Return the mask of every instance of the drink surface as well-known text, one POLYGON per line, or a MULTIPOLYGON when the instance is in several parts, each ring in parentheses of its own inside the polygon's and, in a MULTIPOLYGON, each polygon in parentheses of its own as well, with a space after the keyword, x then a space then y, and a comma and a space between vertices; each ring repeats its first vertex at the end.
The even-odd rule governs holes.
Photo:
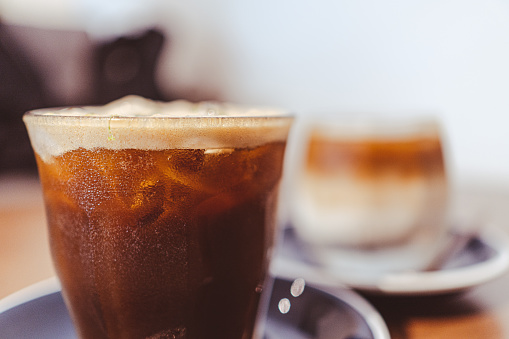
POLYGON ((269 254, 275 230, 275 210, 287 134, 291 121, 289 117, 242 116, 156 117, 55 116, 50 112, 34 112, 25 118, 36 155, 46 206, 52 254, 63 288, 63 292, 79 334, 84 338, 221 338, 242 339, 251 337, 261 288, 267 273, 269 254))

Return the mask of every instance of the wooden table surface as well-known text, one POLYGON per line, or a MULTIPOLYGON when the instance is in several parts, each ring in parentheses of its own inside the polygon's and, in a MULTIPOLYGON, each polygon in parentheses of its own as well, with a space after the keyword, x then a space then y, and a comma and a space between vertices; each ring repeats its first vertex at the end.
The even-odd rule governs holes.
MULTIPOLYGON (((380 311, 390 330, 392 338, 445 338, 487 338, 494 339, 509 338, 509 273, 499 278, 460 295, 418 298, 368 297, 369 301, 380 311)), ((39 184, 35 177, 2 176, 0 180, 0 299, 24 287, 53 276, 54 272, 50 259, 44 215, 44 209, 39 184)), ((485 221, 509 231, 509 191, 496 186, 485 187, 481 186, 460 189, 454 203, 455 209, 482 210, 485 221)))

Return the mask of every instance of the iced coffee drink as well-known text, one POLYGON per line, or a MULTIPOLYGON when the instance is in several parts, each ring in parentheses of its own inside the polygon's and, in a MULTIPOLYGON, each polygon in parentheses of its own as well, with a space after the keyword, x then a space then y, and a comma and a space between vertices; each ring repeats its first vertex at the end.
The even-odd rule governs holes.
POLYGON ((135 97, 128 97, 103 107, 94 107, 40 110, 27 113, 24 118, 35 153, 44 194, 53 260, 63 288, 63 294, 80 338, 92 339, 109 338, 230 338, 251 339, 258 302, 266 276, 275 227, 275 210, 287 135, 292 119, 277 111, 249 109, 222 104, 193 104, 186 102, 158 103, 135 97))
POLYGON ((302 238, 317 246, 316 254, 321 255, 321 259, 333 260, 338 270, 367 271, 371 273, 423 268, 432 258, 434 249, 438 247, 445 229, 448 191, 440 125, 432 118, 415 120, 380 120, 351 121, 344 123, 318 124, 310 128, 306 136, 306 144, 300 170, 294 183, 292 222, 302 238))

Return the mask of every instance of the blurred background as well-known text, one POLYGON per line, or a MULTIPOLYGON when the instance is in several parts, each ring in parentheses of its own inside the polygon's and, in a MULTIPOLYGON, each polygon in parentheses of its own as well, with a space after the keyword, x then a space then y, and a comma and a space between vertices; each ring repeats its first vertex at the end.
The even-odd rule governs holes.
MULTIPOLYGON (((23 113, 30 109, 55 106, 103 104, 129 94, 138 94, 152 99, 225 100, 245 104, 276 106, 295 112, 298 118, 311 119, 320 113, 379 112, 406 114, 425 111, 435 115, 443 125, 450 178, 456 192, 454 205, 467 214, 483 213, 480 220, 502 224, 506 231, 509 218, 509 7, 509 0, 226 0, 0 0, 0 197, 0 241, 0 298, 25 286, 53 275, 42 217, 44 212, 33 155, 22 119, 23 113)), ((429 303, 422 311, 421 304, 415 304, 415 312, 385 313, 403 334, 421 334, 423 338, 454 337, 454 329, 460 329, 460 337, 495 338, 494 331, 509 333, 507 283, 507 274, 505 279, 475 291, 464 303, 446 304, 429 303), (471 317, 478 308, 488 310, 494 319, 485 316, 471 317), (444 314, 449 315, 451 326, 444 331, 444 314)))
POLYGON ((509 0, 395 0, 391 1, 319 0, 312 1, 268 0, 251 1, 237 0, 45 0, 0 0, 0 173, 35 172, 35 165, 21 117, 26 110, 48 106, 102 104, 128 94, 137 94, 156 99, 225 100, 248 104, 277 106, 291 110, 300 116, 311 117, 320 112, 355 112, 359 111, 402 112, 424 111, 436 114, 445 128, 451 178, 458 183, 482 182, 498 188, 509 187, 509 46, 509 0))

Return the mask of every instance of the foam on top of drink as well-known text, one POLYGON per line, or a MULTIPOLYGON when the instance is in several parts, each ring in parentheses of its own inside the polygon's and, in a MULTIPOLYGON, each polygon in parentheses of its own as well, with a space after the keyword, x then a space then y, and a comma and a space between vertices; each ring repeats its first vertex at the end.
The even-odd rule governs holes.
POLYGON ((312 124, 311 131, 315 137, 320 137, 321 139, 358 141, 377 140, 383 141, 394 140, 392 141, 425 138, 436 138, 441 134, 439 122, 432 117, 420 117, 416 118, 404 118, 398 119, 390 118, 386 119, 382 118, 370 118, 333 121, 328 121, 325 123, 316 123, 312 124))
POLYGON ((34 150, 45 161, 52 156, 57 156, 65 152, 79 148, 92 149, 96 148, 119 149, 145 149, 192 148, 206 149, 250 147, 270 142, 286 140, 292 120, 291 116, 281 110, 252 108, 225 103, 215 103, 209 102, 193 103, 182 100, 170 102, 159 102, 136 96, 128 96, 103 106, 92 106, 44 109, 28 112, 24 117, 34 150))
POLYGON ((85 116, 104 117, 212 117, 243 117, 264 116, 283 115, 281 111, 275 109, 246 107, 229 103, 207 102, 202 102, 194 103, 183 100, 179 100, 168 102, 156 101, 133 95, 129 95, 105 105, 101 106, 65 107, 66 108, 45 109, 37 110, 37 115, 60 116, 76 116, 81 117, 85 116))

